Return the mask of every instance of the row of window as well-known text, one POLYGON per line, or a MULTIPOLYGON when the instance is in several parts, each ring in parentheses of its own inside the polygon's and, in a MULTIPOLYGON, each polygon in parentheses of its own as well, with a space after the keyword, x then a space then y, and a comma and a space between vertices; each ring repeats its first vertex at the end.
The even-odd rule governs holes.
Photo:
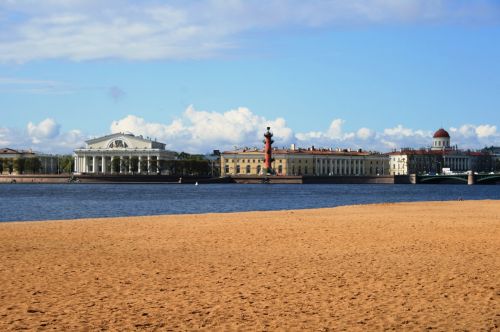
MULTIPOLYGON (((248 163, 260 163, 265 161, 261 159, 250 159, 246 160, 244 159, 240 160, 238 159, 234 159, 233 162, 240 162, 244 163, 246 161, 248 163)), ((282 160, 280 159, 276 161, 279 163, 282 163, 282 160)), ((227 159, 227 161, 225 162, 230 163, 231 161, 231 159, 227 159)))
MULTIPOLYGON (((251 174, 251 167, 250 165, 246 165, 244 174, 251 174)), ((240 165, 236 165, 236 174, 242 174, 240 165)), ((281 174, 283 171, 282 165, 279 165, 277 170, 278 174, 281 174)), ((262 169, 260 165, 259 164, 256 168, 256 173, 258 174, 260 173, 262 169)), ((229 167, 227 164, 225 167, 225 173, 227 174, 230 172, 229 167)))

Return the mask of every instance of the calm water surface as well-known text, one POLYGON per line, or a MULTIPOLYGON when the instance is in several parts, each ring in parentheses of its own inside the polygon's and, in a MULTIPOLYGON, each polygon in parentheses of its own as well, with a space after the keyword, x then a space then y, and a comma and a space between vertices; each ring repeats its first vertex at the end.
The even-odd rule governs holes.
POLYGON ((221 212, 315 208, 368 203, 453 200, 460 199, 500 199, 500 185, 367 185, 346 185, 332 184, 310 185, 249 185, 227 184, 208 184, 197 186, 192 185, 164 184, 2 184, 0 188, 0 221, 46 220, 100 217, 221 212))

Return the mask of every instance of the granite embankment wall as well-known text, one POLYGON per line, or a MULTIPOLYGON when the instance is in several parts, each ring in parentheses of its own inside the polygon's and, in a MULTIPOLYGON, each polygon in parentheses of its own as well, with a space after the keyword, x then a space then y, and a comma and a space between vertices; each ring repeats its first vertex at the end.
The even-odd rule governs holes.
POLYGON ((65 174, 63 175, 0 175, 0 183, 68 183, 71 175, 65 174))
POLYGON ((268 177, 260 176, 247 176, 242 175, 238 176, 232 176, 231 178, 235 183, 250 184, 261 183, 284 184, 396 184, 394 183, 403 184, 408 184, 412 183, 408 176, 332 176, 266 176, 268 177))
POLYGON ((0 175, 0 183, 75 183, 73 182, 82 183, 180 183, 225 183, 234 182, 229 178, 214 178, 206 177, 184 176, 145 175, 78 175, 72 176, 68 174, 60 175, 0 175))
POLYGON ((244 176, 246 175, 218 178, 187 176, 143 175, 77 175, 72 178, 71 175, 65 174, 63 175, 0 175, 0 183, 68 183, 72 182, 87 183, 182 183, 187 184, 200 183, 228 183, 251 184, 269 183, 276 184, 409 184, 414 183, 415 179, 410 176, 244 176))

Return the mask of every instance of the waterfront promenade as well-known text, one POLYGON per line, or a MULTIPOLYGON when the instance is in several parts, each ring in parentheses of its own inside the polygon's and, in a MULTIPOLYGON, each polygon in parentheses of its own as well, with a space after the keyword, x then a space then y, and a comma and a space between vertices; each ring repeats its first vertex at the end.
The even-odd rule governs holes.
POLYGON ((195 215, 184 215, 36 222, 0 223, 0 254, 2 258, 0 273, 0 329, 4 331, 19 329, 42 330, 223 330, 360 330, 492 330, 500 326, 500 226, 500 201, 454 201, 347 206, 327 209, 195 215))

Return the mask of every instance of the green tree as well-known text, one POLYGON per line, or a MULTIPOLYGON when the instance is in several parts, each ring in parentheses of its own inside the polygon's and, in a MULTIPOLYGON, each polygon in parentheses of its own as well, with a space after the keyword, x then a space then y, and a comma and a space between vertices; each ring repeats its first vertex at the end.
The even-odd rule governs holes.
POLYGON ((70 173, 73 171, 74 167, 74 158, 70 155, 64 155, 59 157, 58 158, 58 172, 63 173, 70 173))
POLYGON ((177 154, 177 159, 180 160, 193 160, 200 161, 205 160, 205 157, 203 155, 197 154, 191 154, 184 152, 182 152, 177 154))

